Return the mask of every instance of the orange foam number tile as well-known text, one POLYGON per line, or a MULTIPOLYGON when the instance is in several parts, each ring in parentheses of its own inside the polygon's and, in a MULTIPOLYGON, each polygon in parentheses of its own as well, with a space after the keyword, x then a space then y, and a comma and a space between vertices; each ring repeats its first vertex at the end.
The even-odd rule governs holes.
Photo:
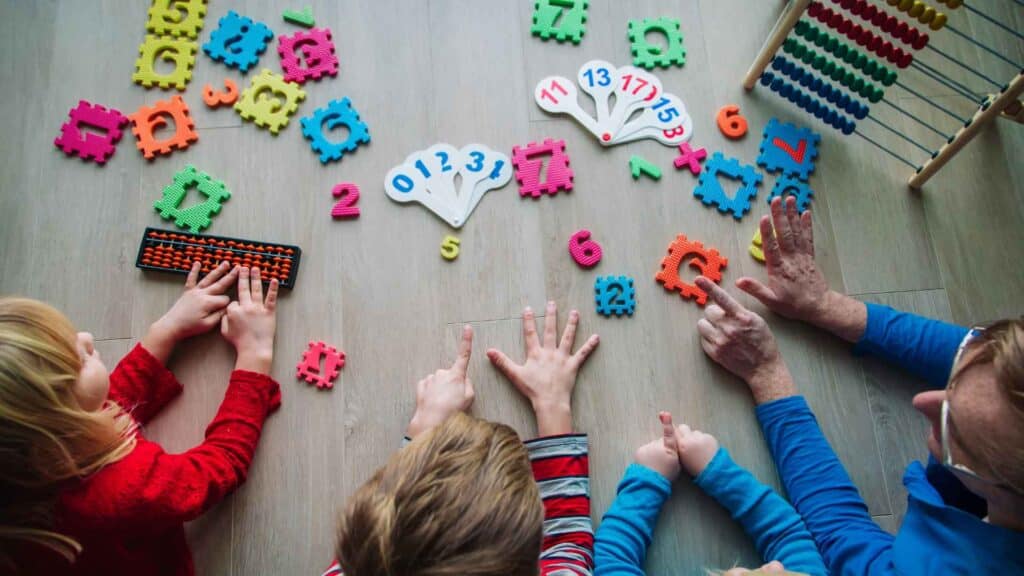
POLYGON ((221 106, 234 104, 238 97, 239 92, 236 84, 233 80, 226 78, 223 82, 225 87, 225 91, 215 92, 210 84, 206 84, 203 89, 203 100, 206 105, 211 108, 215 108, 221 106))
POLYGON ((715 282, 720 282, 722 278, 721 270, 727 266, 728 260, 720 255, 717 250, 705 248, 701 242, 688 240, 685 235, 679 234, 669 247, 668 254, 661 262, 661 270, 655 276, 656 281, 663 284, 665 289, 671 291, 679 291, 683 299, 694 299, 698 305, 705 306, 707 299, 707 294, 694 284, 685 282, 680 277, 680 270, 685 258, 691 257, 687 266, 694 268, 702 275, 715 282))
POLYGON ((157 101, 152 107, 142 106, 135 113, 128 115, 133 125, 132 130, 137 139, 137 145, 146 159, 153 159, 156 155, 168 155, 174 150, 184 150, 199 139, 187 106, 181 96, 175 95, 168 101, 157 101), (157 129, 173 124, 174 130, 172 136, 158 140, 154 133, 157 129))
POLYGON ((730 104, 722 107, 719 111, 717 115, 716 121, 719 128, 724 135, 731 139, 738 139, 744 136, 747 132, 748 128, 748 124, 745 118, 740 115, 740 110, 738 106, 730 104))

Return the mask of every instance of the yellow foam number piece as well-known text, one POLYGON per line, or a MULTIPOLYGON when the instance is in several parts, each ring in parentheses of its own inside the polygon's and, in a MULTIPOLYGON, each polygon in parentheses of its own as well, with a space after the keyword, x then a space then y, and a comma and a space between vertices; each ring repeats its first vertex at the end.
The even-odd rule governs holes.
POLYGON ((441 254, 444 259, 451 261, 458 257, 459 253, 460 240, 453 236, 447 235, 449 236, 445 236, 441 244, 441 254))
POLYGON ((203 26, 206 12, 205 0, 154 0, 148 12, 148 19, 146 27, 149 32, 160 35, 166 35, 196 39, 203 26))
POLYGON ((244 90, 234 107, 243 119, 253 121, 256 125, 267 129, 275 135, 288 124, 290 116, 296 112, 300 103, 307 96, 298 84, 286 82, 282 76, 274 73, 267 69, 263 69, 260 74, 253 78, 250 87, 244 90))
POLYGON ((197 47, 197 43, 191 40, 147 35, 144 42, 140 47, 140 55, 136 62, 136 71, 132 76, 132 81, 147 88, 157 85, 164 90, 173 87, 181 91, 185 90, 187 84, 191 78, 197 47), (174 70, 167 75, 157 73, 155 67, 157 58, 174 63, 174 70))
POLYGON ((760 229, 758 229, 753 237, 749 248, 749 252, 752 257, 759 262, 764 263, 765 259, 763 251, 763 244, 760 229))

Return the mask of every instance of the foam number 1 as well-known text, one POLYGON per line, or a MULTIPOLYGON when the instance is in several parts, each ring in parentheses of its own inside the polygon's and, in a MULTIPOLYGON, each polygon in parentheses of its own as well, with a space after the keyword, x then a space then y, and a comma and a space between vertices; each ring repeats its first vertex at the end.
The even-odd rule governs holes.
POLYGON ((358 186, 353 183, 342 183, 335 186, 332 190, 332 195, 336 198, 340 198, 333 208, 331 212, 332 217, 337 218, 359 217, 360 213, 359 207, 355 206, 360 196, 360 192, 358 186))
POLYGON ((610 96, 615 90, 618 77, 616 68, 608 62, 600 60, 593 60, 586 63, 580 68, 577 79, 581 88, 594 99, 596 108, 597 122, 598 126, 606 126, 610 114, 609 107, 610 96))
POLYGON ((566 78, 558 76, 553 76, 542 79, 535 88, 535 100, 539 107, 549 113, 561 113, 570 115, 594 135, 600 137, 601 130, 597 122, 582 109, 578 102, 578 92, 574 83, 566 78))

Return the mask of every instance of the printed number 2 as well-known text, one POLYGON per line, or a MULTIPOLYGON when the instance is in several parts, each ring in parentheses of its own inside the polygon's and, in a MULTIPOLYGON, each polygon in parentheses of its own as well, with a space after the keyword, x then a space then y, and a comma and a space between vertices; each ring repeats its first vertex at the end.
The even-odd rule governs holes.
POLYGON ((332 189, 332 195, 340 200, 336 203, 331 212, 332 217, 338 218, 353 217, 358 217, 360 214, 360 209, 355 205, 358 201, 360 194, 358 186, 352 183, 340 183, 332 189))

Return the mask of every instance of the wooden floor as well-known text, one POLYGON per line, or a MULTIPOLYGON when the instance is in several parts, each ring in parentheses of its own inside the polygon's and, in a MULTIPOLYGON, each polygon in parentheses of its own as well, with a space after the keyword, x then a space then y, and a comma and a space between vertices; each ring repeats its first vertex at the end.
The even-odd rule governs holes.
MULTIPOLYGON (((778 483, 746 389, 702 355, 694 326, 702 311, 653 282, 665 249, 678 232, 703 241, 730 257, 724 283, 763 271, 745 252, 757 218, 749 215, 739 223, 701 205, 691 194, 696 178, 670 168, 676 151, 650 141, 604 149, 568 118, 547 116, 531 101, 534 84, 546 74, 570 76, 592 57, 623 65, 631 59, 625 30, 629 18, 679 17, 687 46, 686 66, 658 72, 666 90, 682 97, 695 121, 694 143, 754 163, 761 129, 770 117, 812 125, 824 138, 812 188, 819 260, 832 284, 866 301, 880 302, 967 324, 1022 313, 1024 226, 1024 129, 1006 121, 985 132, 918 195, 904 187, 911 169, 856 136, 842 137, 765 90, 743 93, 740 80, 782 8, 781 2, 591 0, 586 35, 580 45, 545 43, 529 35, 532 0, 365 0, 312 2, 317 23, 332 28, 341 66, 339 76, 310 86, 299 115, 347 95, 370 126, 372 143, 336 164, 323 167, 303 139, 296 118, 277 138, 241 120, 232 110, 208 111, 200 99, 202 84, 243 77, 200 54, 185 97, 199 130, 199 142, 184 152, 146 163, 128 134, 105 169, 64 157, 51 144, 69 108, 82 99, 128 111, 170 95, 131 84, 136 48, 143 38, 147 2, 4 1, 0 6, 0 293, 25 294, 54 303, 94 337, 111 366, 176 298, 182 277, 144 274, 132 265, 145 226, 167 227, 151 206, 175 172, 188 162, 226 181, 234 194, 208 232, 301 245, 304 251, 297 287, 281 300, 274 375, 282 384, 285 405, 268 422, 247 485, 188 528, 199 574, 314 574, 331 560, 336 509, 397 447, 414 403, 412 383, 452 357, 460 324, 472 322, 478 334, 471 372, 479 394, 473 413, 513 424, 525 437, 535 433, 527 405, 487 363, 482 350, 493 345, 519 355, 521 308, 543 309, 547 298, 582 311, 581 331, 601 333, 602 345, 580 376, 575 406, 578 429, 590 433, 593 517, 599 521, 635 448, 654 437, 659 408, 712 433, 764 481, 778 483), (482 142, 500 151, 546 137, 565 138, 576 178, 573 192, 533 201, 519 198, 515 184, 487 196, 461 231, 461 256, 452 264, 439 258, 439 242, 454 231, 417 205, 397 205, 384 196, 382 177, 411 152, 439 142, 482 142), (343 348, 349 360, 333 392, 318 391, 293 378, 295 364, 311 338, 343 348), (593 310, 593 280, 600 273, 635 277, 638 308, 632 319, 604 319, 593 310), (583 226, 593 230, 604 246, 604 259, 594 271, 581 271, 566 254, 567 238, 583 226), (359 220, 332 222, 330 188, 345 180, 363 189, 359 220), (727 102, 740 105, 752 132, 741 141, 726 141, 714 124, 715 112, 727 102), (627 162, 636 153, 656 163, 666 172, 660 182, 630 179, 627 162)), ((880 524, 893 530, 906 507, 900 474, 907 461, 924 455, 923 423, 907 404, 920 382, 850 354, 846 346, 793 323, 768 316, 800 386, 880 524)), ((698 574, 700 568, 759 563, 750 543, 725 513, 684 479, 662 515, 648 565, 652 574, 698 574)), ((218 335, 208 335, 182 346, 171 365, 187 389, 145 432, 173 452, 198 444, 222 397, 234 356, 218 335)), ((288 2, 211 2, 201 41, 229 9, 268 23, 278 34, 295 30, 280 17, 288 2)), ((945 31, 932 34, 934 44, 1003 83, 1016 72, 945 31)), ((1018 62, 1024 60, 1024 45, 960 10, 950 23, 991 43, 1018 62)), ((949 89, 910 69, 900 79, 916 91, 968 117, 973 106, 949 89)), ((886 97, 949 133, 958 123, 900 87, 886 97)), ((881 121, 933 147, 941 140, 881 103, 871 110, 881 121)), ((918 164, 926 155, 867 119, 860 129, 918 164)), ((1024 30, 1024 11, 1009 2, 975 0, 972 5, 1024 30)), ((926 49, 919 57, 979 92, 993 89, 926 49)), ((280 69, 273 45, 260 66, 280 69)), ((755 205, 759 213, 774 177, 768 176, 755 205)))

